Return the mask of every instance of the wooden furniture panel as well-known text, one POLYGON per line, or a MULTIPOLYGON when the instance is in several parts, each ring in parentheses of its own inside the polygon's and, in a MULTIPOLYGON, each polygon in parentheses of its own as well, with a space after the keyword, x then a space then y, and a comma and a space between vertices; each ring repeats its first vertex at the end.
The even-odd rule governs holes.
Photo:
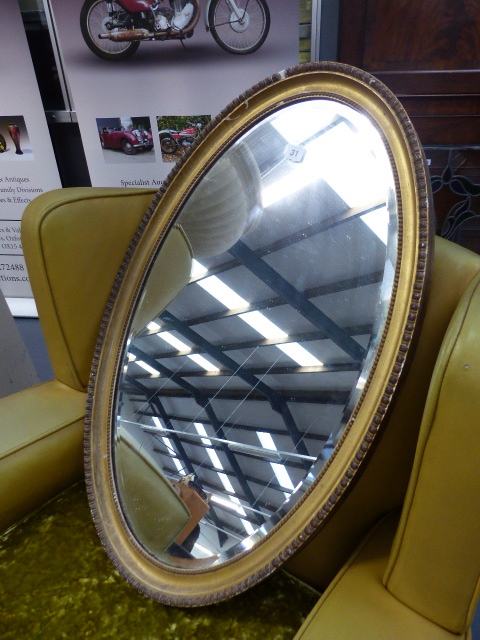
POLYGON ((421 0, 344 0, 341 5, 339 44, 339 60, 367 70, 380 79, 399 97, 413 121, 423 144, 474 145, 480 141, 480 6, 477 0, 421 0))
POLYGON ((340 16, 338 60, 365 69, 383 81, 399 98, 414 124, 429 160, 437 219, 437 233, 480 253, 480 2, 475 0, 341 0, 340 16))

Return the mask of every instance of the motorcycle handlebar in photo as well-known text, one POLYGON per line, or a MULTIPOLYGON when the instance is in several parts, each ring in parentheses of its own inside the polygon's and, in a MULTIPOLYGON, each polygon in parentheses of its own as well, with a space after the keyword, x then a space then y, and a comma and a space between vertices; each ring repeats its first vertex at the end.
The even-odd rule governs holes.
MULTIPOLYGON (((184 40, 192 37, 200 18, 201 9, 199 0, 98 0, 85 0, 80 13, 80 24, 83 37, 90 50, 100 58, 113 61, 126 59, 134 54, 142 41, 184 40)), ((249 54, 259 49, 267 37, 270 26, 270 15, 268 6, 265 0, 207 0, 205 8, 205 26, 219 46, 229 53, 238 54, 249 54)))

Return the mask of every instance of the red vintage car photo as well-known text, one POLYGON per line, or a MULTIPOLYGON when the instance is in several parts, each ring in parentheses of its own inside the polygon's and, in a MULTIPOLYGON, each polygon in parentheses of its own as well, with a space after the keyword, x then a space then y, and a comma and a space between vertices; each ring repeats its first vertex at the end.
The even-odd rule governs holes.
POLYGON ((126 129, 122 127, 114 128, 104 126, 99 131, 100 140, 102 148, 107 149, 121 149, 126 155, 133 155, 139 150, 149 151, 153 149, 153 138, 151 132, 142 128, 126 129))

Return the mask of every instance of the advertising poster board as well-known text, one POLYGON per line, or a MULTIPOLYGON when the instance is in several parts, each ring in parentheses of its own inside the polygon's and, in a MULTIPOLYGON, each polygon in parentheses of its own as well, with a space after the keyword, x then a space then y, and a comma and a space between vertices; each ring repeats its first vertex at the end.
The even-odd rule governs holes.
POLYGON ((138 187, 158 187, 201 127, 239 95, 254 84, 283 69, 299 63, 299 2, 290 0, 236 0, 236 7, 248 7, 248 25, 219 26, 216 34, 206 28, 206 21, 214 9, 219 16, 232 14, 226 0, 167 0, 157 3, 146 0, 123 0, 123 6, 132 8, 129 15, 115 2, 111 3, 116 13, 109 17, 105 0, 49 0, 68 84, 76 111, 90 175, 93 186, 138 187), (249 29, 262 29, 261 21, 267 19, 267 34, 259 49, 250 53, 232 54, 224 48, 242 46, 249 29), (163 34, 165 39, 137 42, 100 39, 100 34, 123 38, 134 28, 138 31, 163 34), (183 39, 169 37, 189 28, 195 23, 193 33, 183 39), (98 47, 112 52, 111 59, 98 56, 98 47), (261 8, 266 5, 268 15, 266 19, 261 8), (152 13, 151 6, 159 7, 152 13))
POLYGON ((20 234, 20 223, 25 206, 36 196, 45 191, 61 187, 57 166, 22 20, 17 0, 3 0, 2 33, 0 40, 0 212, 0 287, 14 315, 36 315, 35 307, 23 256, 20 234))

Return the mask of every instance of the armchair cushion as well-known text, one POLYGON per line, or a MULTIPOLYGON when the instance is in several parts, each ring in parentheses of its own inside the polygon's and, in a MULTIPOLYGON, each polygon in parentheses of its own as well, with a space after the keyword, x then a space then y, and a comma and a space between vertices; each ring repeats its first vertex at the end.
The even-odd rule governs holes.
POLYGON ((435 640, 468 640, 469 634, 457 635, 439 627, 392 596, 383 585, 383 576, 388 560, 390 549, 398 521, 398 513, 394 513, 374 527, 361 545, 332 583, 309 615, 295 638, 295 640, 435 640))
POLYGON ((0 531, 7 528, 74 482, 81 476, 83 465, 83 433, 86 395, 55 380, 28 388, 0 399, 0 430, 1 436, 0 459, 0 473, 2 492, 0 503, 0 531))

